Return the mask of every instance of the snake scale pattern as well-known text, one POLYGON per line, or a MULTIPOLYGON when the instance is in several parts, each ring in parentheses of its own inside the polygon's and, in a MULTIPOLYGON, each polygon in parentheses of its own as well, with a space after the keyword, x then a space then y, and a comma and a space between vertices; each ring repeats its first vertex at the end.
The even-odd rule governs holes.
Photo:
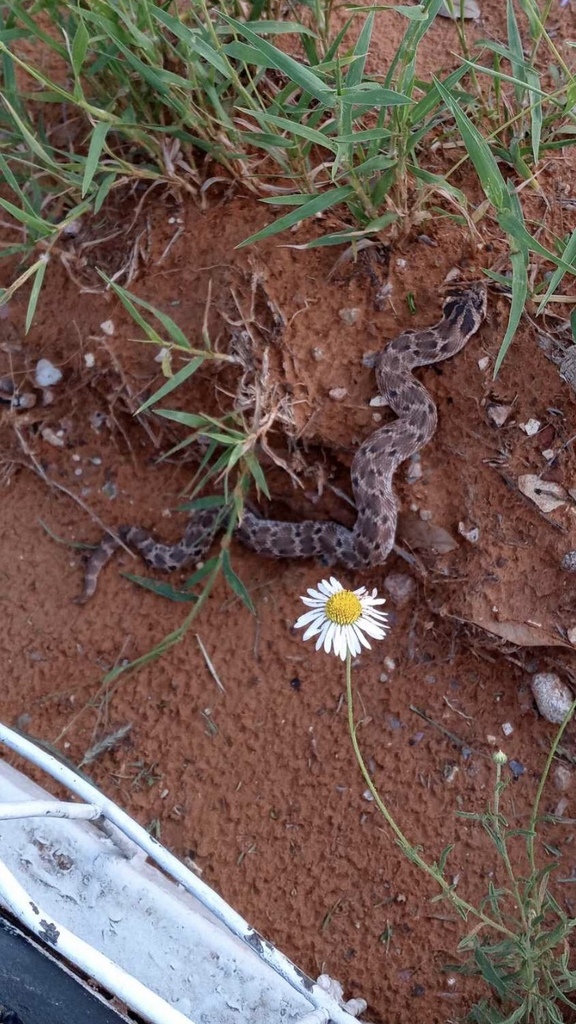
MULTIPOLYGON (((458 353, 482 324, 486 314, 487 298, 484 283, 471 283, 452 290, 444 301, 442 319, 429 329, 406 330, 388 343, 386 347, 366 361, 375 371, 379 393, 398 418, 373 432, 356 452, 351 468, 351 481, 357 512, 354 528, 348 529, 333 521, 304 520, 296 523, 268 520, 247 510, 233 536, 258 554, 279 558, 320 557, 325 564, 338 564, 349 569, 364 569, 383 564, 394 545, 399 506, 391 484, 398 466, 426 444, 437 427, 437 411, 431 396, 411 372, 414 368, 440 362, 458 353)), ((213 540, 219 521, 218 509, 197 511, 189 521, 182 539, 174 544, 163 544, 147 531, 135 526, 121 526, 114 537, 107 533, 86 563, 83 592, 76 602, 82 604, 94 594, 101 570, 122 543, 138 552, 153 568, 169 571, 203 559, 213 540)))

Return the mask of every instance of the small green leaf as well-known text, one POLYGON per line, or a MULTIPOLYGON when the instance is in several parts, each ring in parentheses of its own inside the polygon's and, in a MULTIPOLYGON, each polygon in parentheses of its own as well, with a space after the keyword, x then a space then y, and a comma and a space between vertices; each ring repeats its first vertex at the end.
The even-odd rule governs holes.
POLYGON ((197 596, 186 591, 175 589, 171 584, 155 580, 147 577, 142 577, 131 573, 121 572, 122 577, 125 578, 160 597, 179 603, 190 603, 198 600, 197 596))
POLYGON ((252 614, 256 614, 251 598, 243 583, 234 571, 231 566, 229 554, 227 549, 222 549, 222 567, 224 576, 233 591, 242 601, 252 614))
POLYGON ((83 199, 89 190, 98 167, 107 134, 111 126, 107 123, 103 122, 99 122, 95 126, 92 132, 84 172, 81 195, 83 199))
POLYGON ((83 20, 80 17, 72 44, 71 51, 71 61, 74 74, 76 78, 79 78, 82 70, 89 42, 89 35, 83 20))
POLYGON ((272 62, 268 65, 284 73, 289 79, 322 103, 328 106, 333 95, 333 90, 308 68, 271 44, 266 40, 261 38, 246 25, 232 18, 221 12, 222 19, 233 28, 240 36, 244 36, 265 59, 272 62))
POLYGON ((178 371, 145 402, 138 408, 135 415, 139 415, 144 411, 179 387, 183 382, 191 377, 204 362, 204 357, 200 356, 196 356, 178 371))
POLYGON ((498 211, 508 208, 508 194, 505 182, 502 176, 497 163, 486 141, 472 122, 462 110, 451 94, 437 78, 433 76, 435 86, 446 105, 454 117, 470 158, 475 168, 485 195, 498 211))
POLYGON ((309 198, 305 203, 296 210, 282 217, 237 245, 238 249, 269 237, 281 232, 301 221, 312 217, 349 198, 355 192, 351 186, 342 186, 309 198))
POLYGON ((47 256, 38 261, 38 268, 35 274, 27 309, 25 324, 25 333, 28 333, 34 317, 40 292, 48 263, 48 259, 47 256))

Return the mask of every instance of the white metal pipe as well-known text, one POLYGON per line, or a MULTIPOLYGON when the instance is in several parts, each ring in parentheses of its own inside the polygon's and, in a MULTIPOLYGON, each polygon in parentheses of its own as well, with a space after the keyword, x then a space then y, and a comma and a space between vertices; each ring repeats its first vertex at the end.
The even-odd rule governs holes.
POLYGON ((272 969, 316 1008, 328 1010, 332 1024, 357 1024, 357 1019, 350 1014, 328 993, 308 978, 274 946, 257 933, 225 900, 192 872, 125 812, 87 780, 79 775, 57 758, 22 735, 0 723, 0 741, 45 771, 85 801, 99 805, 103 815, 143 849, 149 857, 204 905, 234 934, 254 950, 272 969))
POLYGON ((60 924, 38 907, 8 868, 0 860, 0 902, 4 903, 19 920, 36 935, 89 976, 95 979, 102 987, 116 995, 145 1019, 155 1024, 193 1024, 190 1019, 171 1006, 163 999, 100 952, 60 924))
POLYGON ((0 820, 9 820, 36 816, 74 819, 93 820, 101 816, 102 812, 100 807, 93 804, 66 802, 51 800, 32 800, 28 801, 17 801, 0 803, 0 820))

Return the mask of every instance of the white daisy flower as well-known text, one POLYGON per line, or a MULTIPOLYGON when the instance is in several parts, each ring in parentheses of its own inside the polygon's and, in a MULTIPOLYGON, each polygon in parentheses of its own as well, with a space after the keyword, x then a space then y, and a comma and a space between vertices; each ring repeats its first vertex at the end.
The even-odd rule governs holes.
POLYGON ((361 646, 371 647, 364 633, 377 640, 383 639, 388 629, 388 615, 374 607, 385 603, 385 599, 377 598, 376 588, 370 594, 364 586, 354 591, 345 590, 337 579, 331 577, 329 581, 324 580, 319 583, 317 590, 307 589, 308 596, 300 599, 312 609, 301 616, 295 624, 295 628, 307 627, 303 635, 305 641, 317 635, 316 651, 323 647, 327 654, 333 649, 335 655, 345 661, 348 654, 356 657, 361 651, 361 646))

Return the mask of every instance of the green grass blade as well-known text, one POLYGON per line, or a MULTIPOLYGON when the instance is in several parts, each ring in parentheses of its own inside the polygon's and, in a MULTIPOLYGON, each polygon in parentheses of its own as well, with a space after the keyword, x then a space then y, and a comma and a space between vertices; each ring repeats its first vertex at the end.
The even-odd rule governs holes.
POLYGON ((146 577, 140 576, 126 572, 121 572, 120 576, 153 593, 157 596, 178 603, 190 603, 198 600, 197 596, 185 590, 179 590, 174 588, 171 584, 146 577))
POLYGON ((524 224, 523 220, 508 209, 504 209, 498 213, 498 222, 504 231, 515 239, 520 246, 524 246, 527 250, 535 252, 542 256, 571 275, 576 275, 576 263, 568 263, 562 258, 557 256, 540 243, 537 239, 530 235, 524 224))
POLYGON ((283 129, 296 136, 301 137, 315 144, 328 149, 335 154, 337 150, 337 142, 317 129, 311 128, 300 122, 294 121, 288 118, 271 114, 266 111, 260 111, 256 110, 250 111, 244 108, 240 108, 242 112, 249 114, 258 120, 264 127, 270 124, 283 129))
POLYGON ((204 362, 204 357, 200 356, 196 356, 178 371, 145 402, 138 408, 135 415, 139 415, 146 410, 176 389, 186 380, 190 378, 204 362))
MULTIPOLYGON (((44 164, 57 170, 58 166, 56 162, 48 152, 41 146, 36 137, 29 129, 5 95, 3 99, 4 104, 8 110, 24 140, 29 147, 40 159, 44 164)), ((66 99, 71 98, 66 93, 66 99)))
POLYGON ((83 199, 90 189, 95 174, 98 168, 107 134, 110 128, 110 124, 103 122, 98 122, 94 128, 91 137, 85 166, 81 194, 83 199))
POLYGON ((271 224, 257 232, 237 245, 238 249, 270 237, 291 227, 298 222, 312 217, 349 198, 355 193, 351 186, 341 186, 326 192, 315 196, 290 213, 280 218, 271 224))
POLYGON ((222 568, 225 579, 233 591, 242 601, 251 613, 256 615, 255 609, 249 594, 243 583, 232 568, 229 554, 227 549, 223 549, 222 554, 222 568))
POLYGON ((160 336, 140 314, 136 306, 141 307, 154 316, 164 328, 172 342, 175 346, 187 352, 191 349, 190 342, 184 333, 170 317, 143 299, 129 292, 116 283, 110 280, 101 270, 100 275, 114 292, 135 321, 145 332, 152 342, 163 345, 164 341, 160 336))
POLYGON ((221 16, 240 36, 244 36, 265 59, 272 62, 270 66, 283 73, 293 82, 297 83, 303 90, 325 105, 330 105, 334 91, 324 83, 316 74, 282 51, 275 47, 266 40, 261 38, 247 26, 222 13, 221 16))
POLYGON ((28 333, 35 314, 39 296, 46 271, 47 266, 49 261, 47 256, 43 256, 38 262, 37 269, 35 274, 28 304, 25 322, 25 333, 28 333))
POLYGON ((365 20, 364 24, 356 42, 353 53, 355 58, 346 75, 346 83, 349 88, 358 85, 363 81, 367 56, 369 51, 370 42, 372 34, 375 16, 374 12, 371 12, 365 20))
MULTIPOLYGON (((515 247, 511 245, 510 257, 512 268, 512 298, 509 318, 505 334, 499 350, 494 369, 494 377, 496 377, 515 334, 525 309, 528 292, 529 249, 525 244, 517 243, 515 247)), ((518 221, 522 224, 523 216, 517 195, 510 185, 509 196, 511 209, 518 221)))
POLYGON ((76 79, 79 80, 86 56, 89 43, 89 35, 83 20, 79 19, 77 28, 72 43, 70 54, 73 72, 76 79))
MULTIPOLYGON (((558 287, 566 272, 560 265, 554 272, 551 277, 546 292, 541 301, 536 312, 536 316, 541 315, 549 301, 550 297, 554 294, 558 287)), ((576 227, 570 237, 562 253, 562 260, 565 264, 576 265, 576 227)))
POLYGON ((13 204, 7 200, 0 198, 0 205, 17 220, 25 225, 31 230, 43 237, 47 237, 56 231, 55 226, 47 224, 33 213, 30 213, 26 210, 21 210, 13 204))
POLYGON ((487 142, 472 122, 462 110, 451 94, 434 75, 433 80, 436 88, 454 118, 465 145, 466 149, 478 175, 483 190, 487 198, 498 211, 505 209, 509 206, 508 193, 507 188, 496 161, 487 142))

